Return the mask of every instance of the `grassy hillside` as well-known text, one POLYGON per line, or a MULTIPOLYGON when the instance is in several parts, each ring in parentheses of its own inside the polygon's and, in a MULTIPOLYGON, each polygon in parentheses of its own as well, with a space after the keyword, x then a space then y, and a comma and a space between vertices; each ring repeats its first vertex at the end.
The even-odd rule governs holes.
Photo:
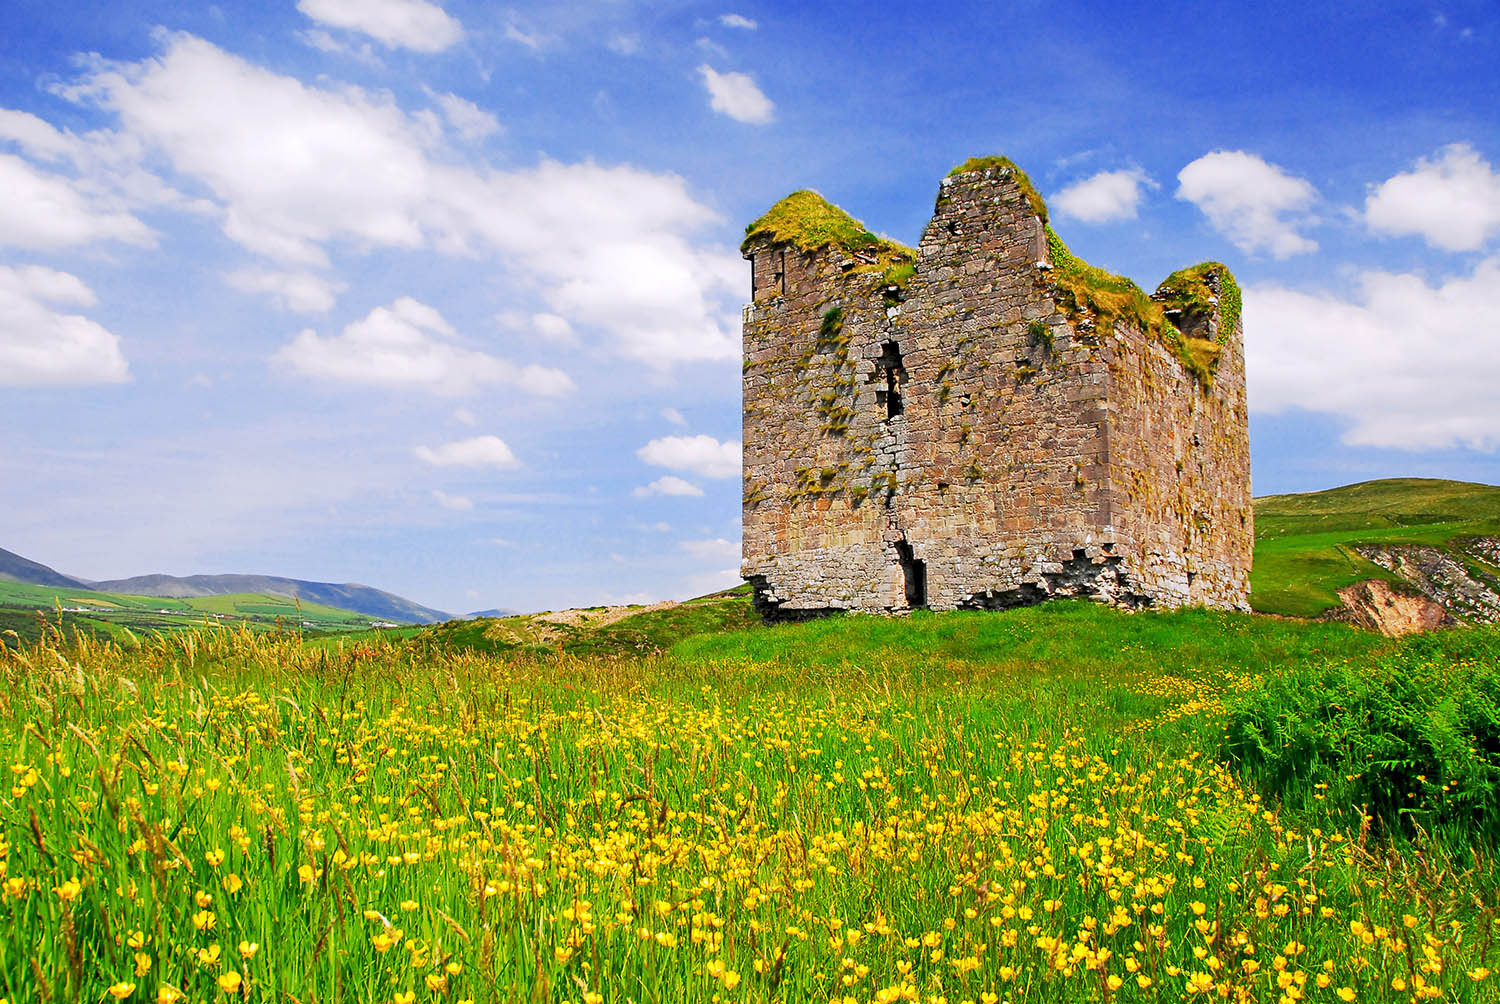
MULTIPOLYGON (((1412 645, 1342 626, 1195 611, 1129 614, 1081 602, 1012 611, 843 619, 699 634, 647 658, 576 657, 528 643, 492 652, 425 641, 308 645, 295 636, 219 630, 164 635, 130 647, 88 641, 0 655, 0 757, 11 769, 0 843, 8 849, 0 916, 0 995, 11 1001, 367 1001, 382 1004, 645 1001, 718 1004, 794 1001, 1157 1004, 1164 1001, 1408 1001, 1418 986, 1459 1004, 1496 1000, 1494 848, 1469 842, 1383 842, 1314 796, 1291 810, 1260 796, 1216 753, 1231 702, 1282 668, 1329 662, 1362 666, 1412 645)), ((1416 640, 1457 647, 1448 661, 1491 656, 1499 628, 1416 640)), ((742 596, 673 607, 679 617, 728 616, 742 596)))
MULTIPOLYGON (((1338 605, 1337 590, 1362 579, 1397 580, 1393 574, 1361 557, 1352 548, 1358 544, 1423 544, 1457 552, 1452 542, 1474 535, 1500 535, 1500 487, 1430 479, 1384 479, 1313 493, 1264 497, 1255 502, 1256 536, 1251 601, 1254 610, 1312 618, 1338 605)), ((1464 556, 1463 563, 1473 565, 1473 559, 1464 556)))
POLYGON ((285 597, 265 594, 235 594, 179 599, 100 592, 85 589, 34 585, 0 580, 0 632, 14 631, 21 640, 35 640, 43 632, 43 619, 56 626, 60 611, 63 630, 79 629, 106 637, 121 637, 126 629, 139 634, 202 625, 205 620, 235 624, 245 622, 258 629, 281 628, 294 631, 345 632, 368 630, 371 618, 367 615, 311 603, 297 604, 285 597))
POLYGON ((641 656, 661 653, 684 637, 700 634, 756 627, 760 622, 751 604, 748 584, 734 589, 663 607, 642 605, 624 610, 599 607, 571 611, 565 620, 545 613, 449 622, 424 631, 419 637, 434 647, 487 653, 534 654, 564 651, 577 656, 641 656))

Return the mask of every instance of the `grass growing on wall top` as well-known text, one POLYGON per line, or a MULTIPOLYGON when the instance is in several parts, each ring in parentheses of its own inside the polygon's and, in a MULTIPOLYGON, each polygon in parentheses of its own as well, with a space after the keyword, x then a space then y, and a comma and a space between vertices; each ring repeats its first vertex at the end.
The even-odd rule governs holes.
POLYGON ((1010 158, 1001 156, 972 157, 949 171, 948 178, 962 174, 997 169, 1009 171, 1018 183, 1034 214, 1046 223, 1049 217, 1048 209, 1044 200, 1026 173, 1017 166, 1010 158))
POLYGON ((1216 307, 1220 310, 1220 340, 1227 338, 1238 322, 1242 309, 1242 295, 1240 287, 1228 267, 1217 261, 1208 261, 1172 273, 1157 288, 1156 295, 1167 307, 1179 309, 1189 316, 1210 315, 1216 307), (1217 278, 1221 292, 1216 296, 1209 282, 1210 277, 1217 278))
POLYGON ((880 254, 916 257, 913 250, 888 239, 879 237, 870 231, 859 221, 812 190, 799 190, 782 199, 763 215, 746 227, 746 239, 742 249, 754 238, 767 235, 777 243, 789 243, 808 253, 827 247, 836 247, 849 252, 867 250, 880 254))

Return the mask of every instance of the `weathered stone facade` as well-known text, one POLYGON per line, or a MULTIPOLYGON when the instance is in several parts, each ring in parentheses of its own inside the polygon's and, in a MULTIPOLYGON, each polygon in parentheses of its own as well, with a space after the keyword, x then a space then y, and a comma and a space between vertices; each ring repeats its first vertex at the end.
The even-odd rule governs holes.
POLYGON ((1215 296, 1192 306, 1153 303, 1136 290, 1136 317, 1103 309, 1068 288, 1058 267, 1081 268, 1045 225, 1039 198, 1009 162, 989 161, 944 180, 932 220, 908 264, 894 245, 794 239, 773 228, 751 228, 743 249, 752 266, 753 301, 745 311, 743 572, 767 616, 798 617, 836 610, 1002 608, 1060 595, 1087 595, 1124 606, 1246 607, 1253 527, 1241 325, 1217 304, 1228 271, 1204 272, 1215 296))

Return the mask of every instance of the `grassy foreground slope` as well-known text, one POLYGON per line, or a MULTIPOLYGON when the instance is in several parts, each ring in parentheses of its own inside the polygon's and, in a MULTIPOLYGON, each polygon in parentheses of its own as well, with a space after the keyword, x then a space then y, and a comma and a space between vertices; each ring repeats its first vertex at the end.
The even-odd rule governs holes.
POLYGON ((1251 603, 1257 611, 1314 618, 1339 604, 1337 590, 1364 579, 1397 581, 1397 577, 1354 551, 1357 544, 1421 544, 1456 552, 1453 543, 1466 537, 1500 535, 1500 487, 1444 480, 1405 478, 1366 482, 1320 492, 1266 497, 1255 500, 1256 540, 1253 565, 1251 603))
MULTIPOLYGON (((417 641, 306 645, 293 636, 222 630, 165 635, 129 649, 86 639, 0 654, 0 755, 12 768, 0 801, 0 995, 13 1001, 663 1002, 1048 1002, 1495 1000, 1497 888, 1491 847, 1383 844, 1316 811, 1290 815, 1263 801, 1214 756, 1227 702, 1277 667, 1330 659, 1355 664, 1406 644, 1346 627, 1197 612, 1126 614, 1092 605, 1063 603, 1013 612, 846 619, 698 635, 648 659, 476 652, 417 641)), ((1489 628, 1443 636, 1452 646, 1494 636, 1489 628)))

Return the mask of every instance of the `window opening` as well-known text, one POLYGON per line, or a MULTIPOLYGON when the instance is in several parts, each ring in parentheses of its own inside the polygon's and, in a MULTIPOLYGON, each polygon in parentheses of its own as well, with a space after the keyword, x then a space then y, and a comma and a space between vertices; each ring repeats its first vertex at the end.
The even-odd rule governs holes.
POLYGON ((905 380, 906 374, 898 344, 892 340, 883 344, 882 353, 877 362, 877 377, 883 376, 887 388, 882 392, 877 390, 877 399, 882 400, 886 408, 886 421, 903 414, 902 386, 905 380))

